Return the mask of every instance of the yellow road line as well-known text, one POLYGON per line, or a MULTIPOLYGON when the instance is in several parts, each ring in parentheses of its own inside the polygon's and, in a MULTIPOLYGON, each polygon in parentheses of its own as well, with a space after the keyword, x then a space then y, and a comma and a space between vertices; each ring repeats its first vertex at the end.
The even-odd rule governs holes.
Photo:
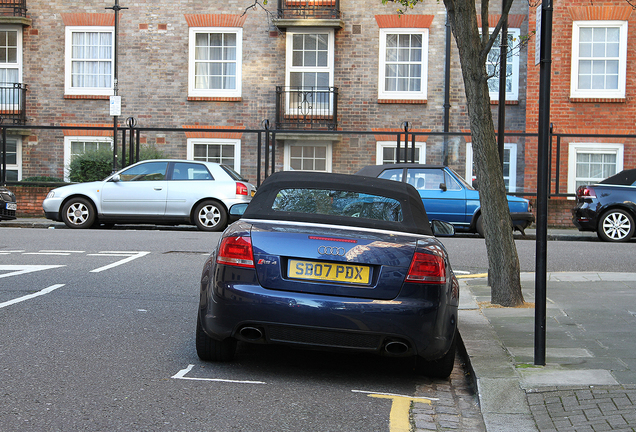
POLYGON ((484 278, 488 277, 488 273, 480 273, 478 274, 459 275, 456 275, 457 280, 458 279, 477 278, 484 278))
POLYGON ((390 415, 390 432, 410 432, 411 428, 410 419, 410 408, 412 402, 420 402, 430 404, 432 403, 430 399, 401 396, 396 395, 376 394, 369 394, 368 396, 376 398, 389 399, 393 400, 390 415))

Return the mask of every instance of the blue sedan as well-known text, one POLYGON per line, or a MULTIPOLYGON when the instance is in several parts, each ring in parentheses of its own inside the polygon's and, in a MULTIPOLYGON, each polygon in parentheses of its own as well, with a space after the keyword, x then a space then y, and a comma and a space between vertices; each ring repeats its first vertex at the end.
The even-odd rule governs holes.
POLYGON ((199 358, 208 361, 229 361, 235 356, 237 342, 256 344, 281 344, 307 348, 364 352, 388 356, 414 358, 414 369, 429 376, 447 377, 453 369, 457 337, 457 315, 459 288, 444 247, 434 236, 434 232, 453 235, 453 227, 443 222, 429 221, 418 193, 411 185, 380 179, 340 174, 312 173, 292 171, 272 174, 261 186, 240 220, 225 230, 217 246, 205 263, 202 273, 196 335, 196 347, 199 358))
MULTIPOLYGON (((375 165, 365 167, 356 174, 366 176, 383 178, 412 184, 418 191, 423 201, 428 215, 433 219, 449 222, 459 231, 477 233, 483 237, 484 233, 479 193, 452 169, 446 166, 427 165, 408 163, 395 164, 375 165)), ((520 197, 512 196, 507 196, 513 228, 522 232, 534 222, 535 218, 530 209, 530 204, 528 200, 520 197)))

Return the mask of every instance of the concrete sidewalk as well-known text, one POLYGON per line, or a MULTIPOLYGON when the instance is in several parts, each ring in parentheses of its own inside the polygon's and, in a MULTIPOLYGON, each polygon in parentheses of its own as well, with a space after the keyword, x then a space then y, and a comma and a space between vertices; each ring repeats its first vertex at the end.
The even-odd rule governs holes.
POLYGON ((490 303, 490 290, 485 279, 461 279, 459 326, 461 335, 475 378, 482 414, 488 432, 636 430, 636 303, 636 273, 548 273, 546 335, 546 366, 534 366, 534 273, 523 273, 522 280, 524 298, 531 307, 517 308, 493 307, 490 303))

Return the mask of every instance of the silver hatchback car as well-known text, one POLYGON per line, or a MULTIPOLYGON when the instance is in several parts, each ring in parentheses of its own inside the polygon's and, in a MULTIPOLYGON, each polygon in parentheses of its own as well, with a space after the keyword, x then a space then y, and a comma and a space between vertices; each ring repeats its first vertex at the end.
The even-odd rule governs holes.
POLYGON ((231 206, 242 203, 249 203, 257 188, 228 166, 210 162, 186 160, 163 159, 142 161, 116 172, 102 181, 73 184, 51 190, 43 202, 44 213, 49 220, 62 221, 70 228, 88 228, 96 224, 137 223, 173 225, 184 224, 194 225, 202 231, 221 231, 227 226, 231 206))

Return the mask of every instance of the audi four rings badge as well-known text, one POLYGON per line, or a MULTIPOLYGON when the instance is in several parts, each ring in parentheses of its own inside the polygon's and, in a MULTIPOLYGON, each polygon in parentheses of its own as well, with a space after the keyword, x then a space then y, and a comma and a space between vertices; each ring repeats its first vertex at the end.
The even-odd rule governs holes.
POLYGON ((318 253, 322 255, 343 256, 344 256, 346 252, 344 248, 340 247, 324 246, 319 246, 318 249, 318 253))

